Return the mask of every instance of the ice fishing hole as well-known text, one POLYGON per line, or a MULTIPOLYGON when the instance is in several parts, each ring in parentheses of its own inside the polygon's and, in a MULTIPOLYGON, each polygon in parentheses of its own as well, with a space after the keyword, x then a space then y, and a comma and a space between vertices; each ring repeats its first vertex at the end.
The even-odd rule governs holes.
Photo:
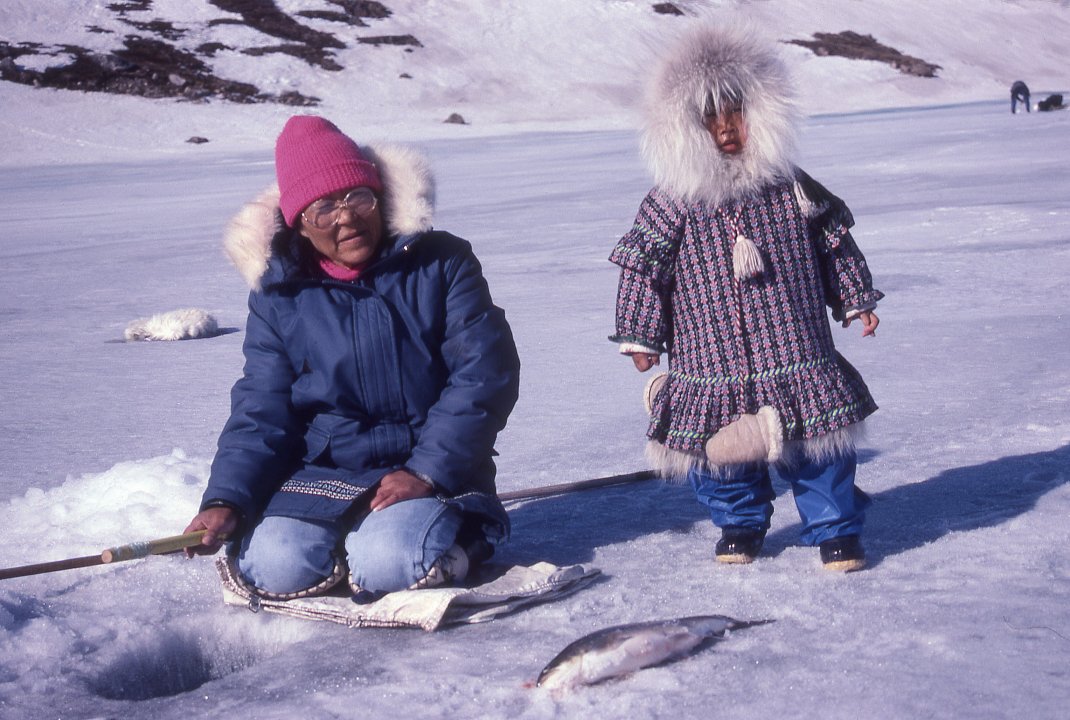
POLYGON ((305 632, 277 632, 278 628, 262 626, 253 629, 204 627, 194 629, 162 628, 119 651, 88 682, 91 691, 101 697, 112 700, 140 701, 176 695, 194 690, 209 682, 243 670, 279 653, 290 645, 303 639, 305 632))

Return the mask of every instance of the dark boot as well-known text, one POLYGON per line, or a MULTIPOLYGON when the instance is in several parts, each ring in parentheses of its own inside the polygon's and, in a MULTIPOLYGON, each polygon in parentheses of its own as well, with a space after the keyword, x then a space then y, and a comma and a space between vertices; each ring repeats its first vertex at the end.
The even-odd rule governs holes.
POLYGON ((733 564, 746 564, 752 562, 760 552, 764 541, 765 531, 735 526, 727 526, 722 529, 722 535, 715 547, 715 557, 718 562, 733 564))
POLYGON ((820 556, 824 567, 829 570, 841 572, 850 572, 860 570, 865 567, 866 561, 864 549, 857 535, 849 535, 831 539, 820 543, 820 556))

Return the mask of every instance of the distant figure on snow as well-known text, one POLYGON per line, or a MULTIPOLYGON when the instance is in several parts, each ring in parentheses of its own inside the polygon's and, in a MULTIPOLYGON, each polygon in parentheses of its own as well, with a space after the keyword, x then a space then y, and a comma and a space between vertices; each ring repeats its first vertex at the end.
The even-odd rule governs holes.
POLYGON ((1018 101, 1024 103, 1027 112, 1031 112, 1030 103, 1030 92, 1028 86, 1023 81, 1019 80, 1013 83, 1011 87, 1011 104, 1012 114, 1016 114, 1018 101))
POLYGON ((873 336, 879 321, 874 311, 883 294, 874 289, 867 264, 849 232, 854 220, 845 204, 791 162, 798 118, 788 71, 772 44, 758 38, 751 28, 721 25, 699 28, 675 47, 656 71, 647 101, 642 149, 657 184, 642 202, 633 228, 620 239, 609 259, 620 267, 614 339, 642 373, 650 369, 667 352, 671 368, 647 383, 648 456, 663 476, 686 475, 699 501, 707 506, 722 535, 713 552, 720 563, 749 563, 758 555, 770 525, 774 496, 769 467, 791 485, 802 521, 802 542, 819 546, 824 568, 844 572, 862 569, 866 559, 860 539, 869 497, 855 486, 857 429, 877 407, 859 373, 835 351, 826 306, 844 327, 858 319, 864 336, 873 336))
POLYGON ((1063 109, 1067 107, 1063 102, 1063 94, 1051 94, 1046 98, 1038 102, 1038 111, 1044 112, 1063 109))
POLYGON ((232 414, 222 432, 202 504, 186 531, 208 530, 197 554, 217 552, 225 533, 240 576, 264 598, 283 599, 319 594, 347 580, 355 596, 373 597, 387 592, 459 582, 509 534, 509 519, 495 491, 494 443, 518 397, 519 357, 503 311, 495 305, 469 242, 432 228, 433 182, 424 159, 408 148, 360 147, 326 119, 298 115, 288 120, 276 143, 277 187, 246 206, 229 225, 225 242, 229 254, 252 287, 244 348, 245 367, 232 392, 232 414))

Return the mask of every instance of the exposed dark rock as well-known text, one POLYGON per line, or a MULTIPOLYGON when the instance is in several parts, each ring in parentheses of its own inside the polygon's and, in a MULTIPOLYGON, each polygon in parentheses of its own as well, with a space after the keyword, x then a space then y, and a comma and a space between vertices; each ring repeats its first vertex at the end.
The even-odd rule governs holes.
POLYGON ((28 44, 13 46, 0 41, 0 79, 41 87, 135 95, 150 98, 172 98, 190 100, 198 100, 211 96, 239 103, 248 103, 274 101, 288 104, 315 104, 316 98, 302 98, 299 103, 292 92, 287 97, 262 94, 254 85, 217 78, 196 55, 181 50, 159 40, 131 36, 124 39, 124 48, 109 54, 94 53, 76 46, 63 45, 51 48, 33 47, 28 44), (70 63, 39 71, 26 69, 18 64, 18 58, 26 54, 69 55, 72 59, 70 63))
POLYGON ((234 50, 231 47, 217 42, 213 42, 209 43, 204 43, 198 46, 195 51, 199 54, 208 57, 213 57, 218 52, 222 50, 234 50))
POLYGON ((270 99, 274 102, 290 106, 315 106, 320 102, 320 98, 312 96, 305 96, 298 92, 294 91, 287 91, 270 99))
POLYGON ((363 20, 364 18, 377 19, 384 19, 390 16, 390 12, 382 3, 368 0, 327 0, 332 4, 340 8, 339 12, 327 11, 300 11, 295 14, 302 17, 339 22, 362 27, 369 26, 363 20))
POLYGON ((666 2, 664 3, 657 3, 652 6, 655 13, 668 15, 681 16, 685 14, 677 6, 670 2, 666 2))
POLYGON ((119 15, 123 15, 127 12, 143 12, 149 10, 152 4, 151 0, 131 0, 127 2, 115 3, 108 4, 107 8, 119 15))
POLYGON ((330 11, 298 11, 297 15, 304 18, 323 20, 342 23, 360 27, 367 27, 367 23, 363 22, 359 17, 355 17, 346 13, 330 11))
POLYGON ((460 114, 456 113, 451 113, 443 122, 447 124, 459 124, 464 125, 468 124, 464 118, 460 114))
POLYGON ((241 53, 256 57, 277 53, 286 54, 330 71, 339 71, 345 68, 336 61, 331 53, 320 48, 311 47, 307 45, 295 43, 244 49, 241 53))
MULTIPOLYGON (((208 0, 211 4, 224 11, 239 14, 242 18, 241 23, 272 37, 320 48, 345 48, 344 44, 332 35, 318 31, 301 24, 285 13, 278 9, 273 0, 208 0)), ((232 20, 220 20, 213 24, 236 22, 232 20)))
POLYGON ((785 42, 809 48, 818 56, 833 56, 880 61, 891 65, 902 73, 924 77, 935 77, 941 66, 906 55, 897 50, 881 44, 872 35, 862 35, 848 30, 838 33, 814 33, 814 40, 790 40, 785 42))
POLYGON ((187 143, 196 144, 202 144, 210 142, 208 139, 200 136, 192 136, 186 140, 187 143))
POLYGON ((158 19, 147 22, 142 22, 124 19, 121 21, 143 32, 151 33, 167 40, 180 40, 187 32, 177 28, 170 22, 158 19))
MULTIPOLYGON (((106 8, 137 33, 125 36, 122 49, 101 53, 73 45, 47 45, 29 42, 13 43, 0 41, 0 80, 41 87, 199 101, 212 97, 239 103, 271 102, 294 106, 315 106, 320 100, 294 90, 276 95, 261 92, 255 85, 217 77, 205 61, 226 50, 256 56, 282 52, 319 68, 332 71, 344 70, 334 53, 348 45, 334 35, 305 25, 296 18, 324 20, 350 26, 367 27, 366 19, 382 19, 392 15, 386 6, 374 0, 325 0, 338 10, 297 12, 291 15, 278 8, 274 0, 207 0, 215 7, 238 16, 211 20, 207 25, 232 24, 243 25, 282 42, 265 46, 235 47, 212 41, 190 50, 175 45, 190 31, 161 18, 147 19, 144 14, 153 10, 152 0, 131 0, 109 3, 106 8), (56 59, 43 70, 30 69, 42 63, 19 63, 24 56, 40 56, 56 59)), ((385 35, 355 39, 360 44, 403 46, 406 53, 423 46, 413 35, 385 35)), ((86 33, 115 34, 114 30, 98 26, 86 26, 86 33)))
POLYGON ((416 37, 409 35, 379 36, 358 38, 358 42, 363 44, 380 45, 397 45, 404 46, 423 47, 416 37))
POLYGON ((385 19, 391 16, 390 10, 382 3, 375 0, 327 0, 332 4, 337 6, 343 8, 346 13, 356 17, 375 19, 385 19))

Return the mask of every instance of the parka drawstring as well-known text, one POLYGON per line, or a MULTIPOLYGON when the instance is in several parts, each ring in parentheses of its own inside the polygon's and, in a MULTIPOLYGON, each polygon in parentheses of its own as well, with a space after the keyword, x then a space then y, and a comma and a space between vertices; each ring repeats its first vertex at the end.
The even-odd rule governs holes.
MULTIPOLYGON (((732 295, 735 306, 733 310, 734 342, 737 358, 737 365, 742 371, 738 373, 735 385, 736 400, 739 414, 752 412, 748 399, 747 388, 751 371, 750 354, 746 342, 744 323, 743 296, 743 282, 751 275, 741 276, 740 271, 740 263, 737 257, 743 244, 750 244, 760 264, 761 258, 753 242, 742 233, 742 205, 737 202, 730 205, 730 211, 721 206, 717 212, 723 220, 728 231, 726 236, 734 238, 732 249, 734 276, 732 284, 732 295)), ((758 274, 763 270, 759 267, 758 274)))

